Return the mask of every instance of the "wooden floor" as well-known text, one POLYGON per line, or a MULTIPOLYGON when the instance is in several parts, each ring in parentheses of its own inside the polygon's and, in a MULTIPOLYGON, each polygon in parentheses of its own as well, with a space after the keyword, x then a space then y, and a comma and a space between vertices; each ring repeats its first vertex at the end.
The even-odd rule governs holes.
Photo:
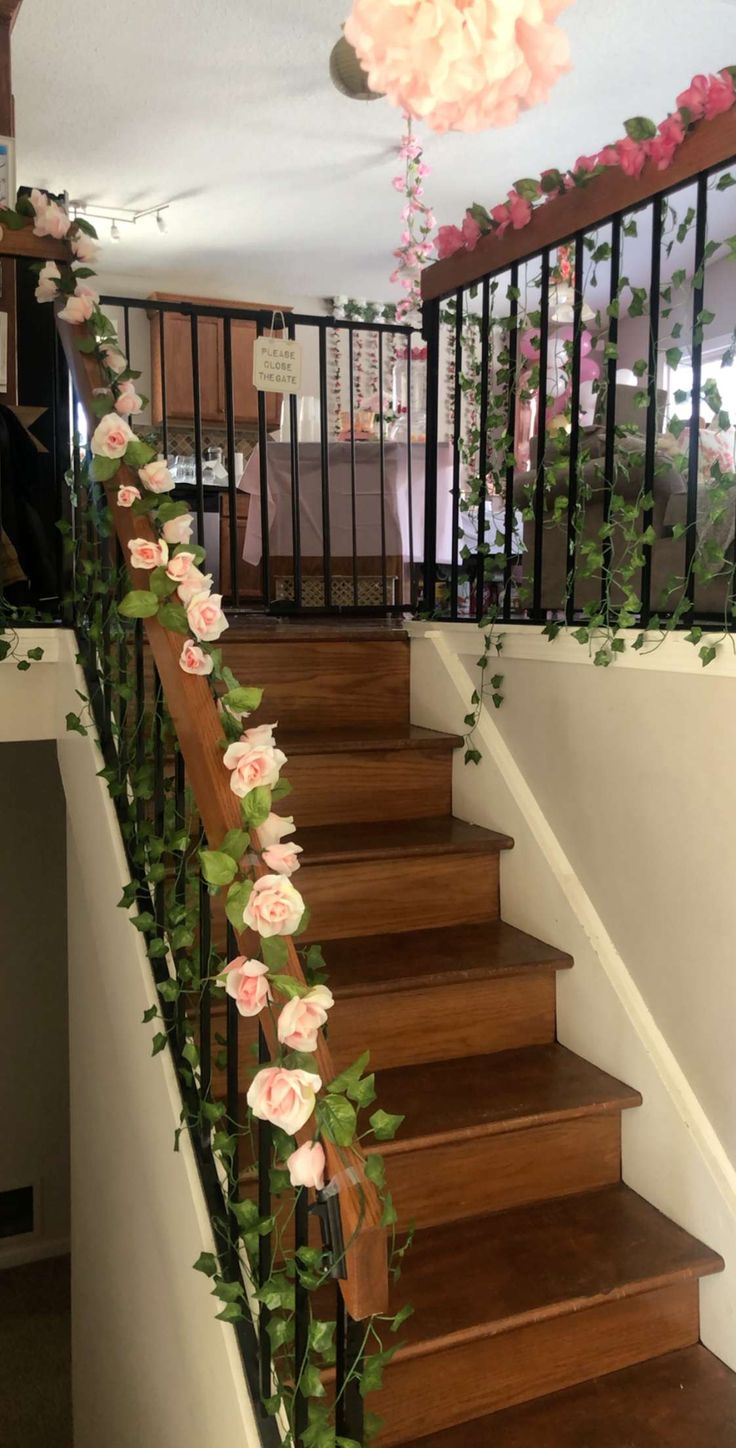
MULTIPOLYGON (((556 1042, 555 985, 557 971, 572 968, 571 957, 502 920, 502 859, 512 839, 451 818, 451 778, 457 737, 412 727, 409 720, 409 643, 401 628, 261 621, 253 628, 241 623, 224 642, 226 659, 244 683, 265 686, 264 703, 249 722, 277 721, 293 792, 278 808, 295 817, 303 864, 296 881, 312 910, 308 939, 323 942, 336 1003, 330 1019, 330 1045, 339 1069, 369 1047, 381 1106, 407 1117, 397 1140, 379 1144, 402 1227, 414 1222, 418 1230, 395 1293, 396 1307, 409 1300, 416 1310, 401 1329, 399 1349, 369 1405, 385 1419, 380 1445, 455 1448, 736 1448, 736 1377, 699 1345, 699 1278, 721 1270, 720 1258, 633 1193, 621 1181, 621 1116, 641 1103, 635 1084, 625 1085, 556 1042)), ((241 1030, 243 1066, 252 1063, 250 1033, 241 1030)))

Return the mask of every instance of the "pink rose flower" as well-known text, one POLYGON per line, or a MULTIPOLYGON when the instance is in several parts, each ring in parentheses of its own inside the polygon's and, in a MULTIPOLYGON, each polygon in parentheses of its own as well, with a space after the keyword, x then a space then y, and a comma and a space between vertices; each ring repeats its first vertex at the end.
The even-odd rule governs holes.
POLYGON ((141 411, 143 404, 142 399, 137 393, 133 382, 129 380, 118 384, 118 395, 114 403, 115 411, 120 415, 126 416, 141 411))
POLYGON ((72 250, 77 261, 86 264, 95 260, 99 249, 97 241, 80 230, 75 233, 71 240, 72 250))
POLYGON ((295 833, 295 826, 293 816, 281 817, 271 811, 266 819, 258 828, 257 832, 261 848, 265 850, 278 843, 286 836, 295 833))
POLYGON ((92 289, 78 282, 73 296, 68 297, 65 306, 58 313, 58 318, 72 324, 80 324, 90 319, 99 300, 99 295, 92 289))
POLYGON ((580 172, 589 173, 593 171, 599 163, 599 159, 596 153, 591 155, 581 155, 577 160, 572 170, 576 173, 580 172))
POLYGON ((308 1052, 316 1051, 318 1042, 319 1030, 327 1022, 327 1013, 334 1003, 331 991, 325 985, 318 985, 311 988, 305 996, 291 998, 281 1010, 277 1025, 277 1033, 279 1041, 290 1049, 308 1052))
POLYGON ((635 141, 628 136, 616 143, 616 149, 621 167, 625 174, 632 177, 638 177, 641 173, 647 158, 647 147, 645 143, 635 141))
POLYGON ((277 1125, 288 1134, 293 1136, 307 1122, 314 1109, 315 1095, 322 1085, 321 1079, 317 1074, 301 1070, 289 1070, 275 1065, 258 1071, 247 1093, 247 1103, 256 1118, 277 1125))
POLYGON ((203 593, 210 594, 213 586, 213 578, 211 574, 204 574, 197 566, 192 566, 185 580, 180 583, 177 589, 177 595, 186 608, 195 595, 203 593))
POLYGON ((436 239, 436 251, 439 259, 445 259, 463 248, 465 243, 462 231, 455 225, 445 225, 438 228, 436 239))
MULTIPOLYGON (((71 220, 67 214, 57 203, 49 201, 44 197, 45 204, 37 209, 33 230, 34 235, 41 237, 47 236, 60 240, 65 237, 71 225, 71 220)), ((33 195, 38 193, 32 193, 31 199, 33 202, 33 195)))
POLYGON ((699 119, 704 115, 706 103, 708 96, 709 83, 707 75, 699 74, 694 77, 688 88, 677 97, 677 106, 679 110, 687 109, 692 119, 699 119))
POLYGON ((229 745, 223 756, 223 764, 231 771, 230 786, 233 793, 240 798, 244 798, 255 788, 261 786, 272 786, 277 783, 281 768, 286 762, 286 756, 272 744, 264 743, 254 743, 244 738, 229 745))
POLYGON ((214 667, 213 659, 191 640, 187 639, 183 646, 179 661, 181 667, 184 672, 193 675, 210 675, 214 667))
POLYGON ((250 960, 241 955, 229 962, 220 978, 224 981, 227 994, 234 999, 240 1015, 250 1017, 257 1015, 268 1001, 272 999, 272 995, 268 980, 268 967, 263 963, 256 960, 250 960))
POLYGON ((133 485, 122 485, 118 490, 116 502, 118 506, 126 508, 131 507, 134 502, 140 499, 141 495, 137 487, 133 485))
POLYGON ((705 119, 711 120, 717 115, 726 112, 732 108, 736 99, 733 82, 728 71, 709 77, 708 88, 704 111, 705 119))
POLYGON ((169 558, 166 568, 167 576, 179 584, 186 580, 195 564, 195 554, 187 552, 180 552, 169 558))
POLYGON ((129 540, 127 545, 131 555, 131 567, 147 570, 151 570, 166 563, 168 556, 168 547, 165 542, 157 542, 143 538, 134 538, 129 540))
POLYGON ((191 541, 193 527, 193 515, 187 513, 178 516, 170 520, 163 525, 163 536, 170 545, 185 544, 191 541))
POLYGON ((163 458, 158 458, 138 470, 139 477, 148 491, 155 493, 160 493, 172 490, 175 485, 172 477, 163 458))
POLYGON ((302 851, 302 847, 292 842, 287 844, 283 843, 276 843, 270 846, 262 852, 262 860, 271 872, 289 877, 300 867, 298 856, 302 851))
POLYGON ((128 364, 127 360, 120 350, 113 345, 107 345, 103 344, 100 349, 103 355, 106 367, 113 373, 117 375, 127 370, 128 364))
POLYGON ((467 250, 474 250, 477 245, 482 233, 479 223, 475 219, 469 211, 466 211, 462 224, 461 229, 464 244, 467 250))
POLYGON ((617 167, 621 165, 621 159, 618 148, 614 145, 604 147, 600 152, 598 158, 600 164, 606 167, 617 167))
POLYGON ((324 1188, 324 1176, 326 1161, 323 1146, 318 1142, 306 1142, 286 1158, 286 1166, 289 1172, 291 1184, 296 1188, 302 1187, 313 1188, 319 1191, 324 1188))
POLYGON ((270 874, 263 876, 256 881, 244 912, 244 924, 266 938, 276 935, 291 935, 296 931, 304 912, 304 901, 299 893, 286 877, 270 874))
POLYGON ((251 727, 245 730, 241 736, 241 740, 255 746, 268 746, 273 747, 275 744, 274 730, 278 727, 277 722, 269 724, 263 724, 251 727))
POLYGON ((129 443, 134 440, 135 436, 128 424, 113 413, 105 415, 98 424, 92 437, 91 446, 94 455, 112 458, 121 458, 124 454, 129 443))
POLYGON ((194 595, 187 605, 187 621, 192 632, 201 641, 210 642, 216 640, 229 626, 221 608, 221 595, 215 595, 202 591, 194 595))
POLYGON ((49 302, 55 300, 58 293, 57 281, 61 278, 60 270, 54 261, 45 263, 38 276, 38 282, 35 292, 35 297, 38 302, 49 302))

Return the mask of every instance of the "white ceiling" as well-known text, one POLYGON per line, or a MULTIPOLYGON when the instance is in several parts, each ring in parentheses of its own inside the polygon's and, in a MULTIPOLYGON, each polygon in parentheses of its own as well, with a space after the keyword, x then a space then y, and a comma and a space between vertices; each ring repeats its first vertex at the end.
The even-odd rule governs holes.
MULTIPOLYGON (((75 0, 60 11, 59 0, 25 0, 12 38, 19 182, 63 189, 96 205, 135 208, 171 200, 168 233, 161 237, 152 219, 123 230, 123 241, 104 247, 102 284, 142 294, 154 289, 280 302, 339 293, 382 299, 400 295, 388 282, 402 201, 390 185, 402 118, 387 101, 358 104, 341 97, 328 80, 328 57, 351 0, 75 0)), ((663 118, 694 73, 736 62, 736 0, 577 0, 560 20, 570 35, 574 69, 557 87, 549 104, 530 112, 514 128, 477 135, 426 136, 426 158, 433 168, 426 190, 440 222, 458 221, 471 200, 495 204, 514 180, 596 149, 621 134, 622 119, 637 113, 663 118)))

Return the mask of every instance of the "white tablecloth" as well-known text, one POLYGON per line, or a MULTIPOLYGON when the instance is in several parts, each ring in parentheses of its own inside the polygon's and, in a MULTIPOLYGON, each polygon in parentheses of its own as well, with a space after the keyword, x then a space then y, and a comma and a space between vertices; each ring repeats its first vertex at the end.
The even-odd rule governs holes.
MULTIPOLYGON (((409 485, 409 449, 407 444, 387 440, 384 445, 384 519, 386 555, 419 561, 423 558, 425 455, 424 443, 411 444, 411 495, 409 485)), ((358 557, 379 557, 382 553, 380 450, 378 442, 355 442, 355 525, 358 557)), ((267 443, 269 538, 271 555, 290 557, 293 550, 291 443, 267 443)), ((353 524, 351 444, 331 441, 328 448, 330 553, 335 557, 353 557, 353 524)), ((306 557, 323 555, 323 526, 321 449, 319 443, 299 443, 299 507, 301 554, 306 557)), ((448 561, 452 554, 452 445, 443 443, 438 449, 437 528, 437 560, 448 561)), ((245 562, 259 564, 262 552, 259 453, 257 447, 248 461, 238 487, 251 495, 243 554, 245 562)))

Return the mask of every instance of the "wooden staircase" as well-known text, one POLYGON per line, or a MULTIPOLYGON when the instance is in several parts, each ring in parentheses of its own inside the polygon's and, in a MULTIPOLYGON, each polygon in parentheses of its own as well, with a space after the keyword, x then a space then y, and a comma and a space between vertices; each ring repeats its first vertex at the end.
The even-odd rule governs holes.
MULTIPOLYGON (((383 1154, 401 1228, 416 1222, 416 1237, 396 1288, 396 1307, 410 1301, 416 1310, 400 1330, 400 1348, 368 1405, 385 1419, 380 1444, 443 1448, 713 1448, 736 1442, 736 1377, 699 1345, 698 1279, 723 1267, 719 1257, 656 1211, 621 1182, 621 1112, 641 1103, 638 1093, 556 1043, 555 977, 571 958, 501 920, 499 865, 510 838, 451 818, 451 765, 458 739, 409 724, 409 641, 400 629, 287 623, 232 630, 224 642, 227 660, 242 681, 265 686, 264 705, 248 723, 277 721, 293 792, 278 808, 295 816, 304 865, 295 880, 313 911, 307 938, 324 943, 335 1002, 328 1039, 338 1070, 369 1047, 381 1105, 407 1117, 397 1139, 371 1148, 383 1154)), ((251 1063, 252 1035, 241 1032, 243 1065, 251 1063)))

